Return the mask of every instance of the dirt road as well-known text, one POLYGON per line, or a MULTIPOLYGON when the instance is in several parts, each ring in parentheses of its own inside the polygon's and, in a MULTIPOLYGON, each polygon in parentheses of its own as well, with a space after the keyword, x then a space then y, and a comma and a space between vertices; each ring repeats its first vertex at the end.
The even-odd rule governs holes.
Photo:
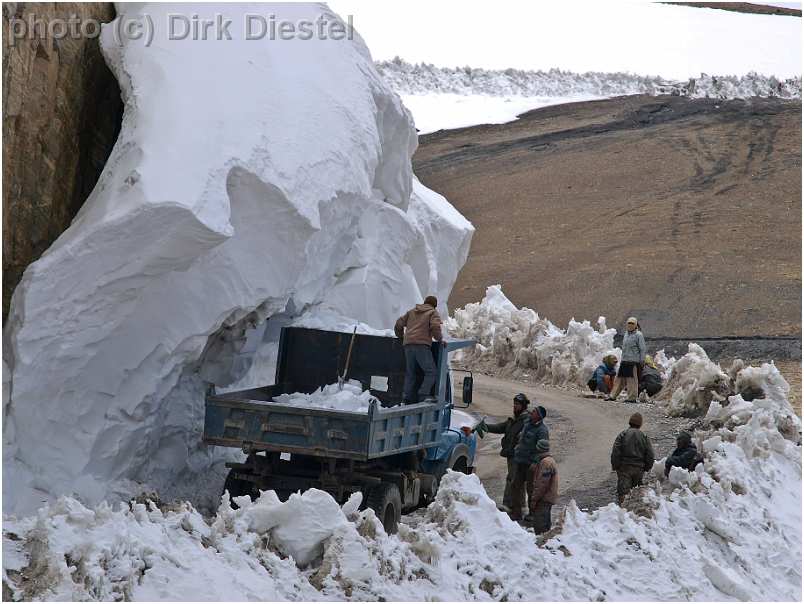
MULTIPOLYGON (((616 435, 627 426, 627 420, 634 411, 640 411, 645 419, 645 431, 651 437, 658 458, 664 456, 673 445, 676 431, 689 421, 664 417, 653 405, 616 403, 583 397, 578 393, 495 378, 475 373, 474 398, 469 411, 479 418, 485 416, 490 420, 499 421, 510 415, 513 396, 522 391, 533 401, 544 406, 548 413, 546 422, 550 429, 551 444, 560 472, 560 500, 557 506, 558 512, 573 498, 581 508, 593 509, 615 500, 616 475, 610 469, 610 456, 611 446, 616 435)), ((488 434, 479 443, 476 472, 491 497, 501 503, 507 469, 505 459, 500 456, 500 436, 488 434)))

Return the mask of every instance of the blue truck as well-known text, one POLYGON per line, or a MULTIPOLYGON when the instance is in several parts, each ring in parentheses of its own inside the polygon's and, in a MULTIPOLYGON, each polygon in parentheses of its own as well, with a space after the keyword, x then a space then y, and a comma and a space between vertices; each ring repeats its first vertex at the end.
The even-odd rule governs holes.
MULTIPOLYGON (((425 402, 401 405, 405 370, 403 343, 397 338, 285 326, 281 331, 274 385, 219 394, 212 385, 206 395, 204 442, 211 445, 240 448, 247 457, 244 462, 226 463, 230 470, 223 489, 233 497, 244 495, 257 496, 260 490, 274 490, 283 501, 293 493, 315 487, 327 491, 341 504, 354 492, 363 492, 363 506, 372 508, 388 532, 396 532, 401 514, 427 504, 434 498, 440 479, 448 469, 472 473, 476 447, 476 437, 468 428, 457 429, 450 426, 454 399, 447 353, 476 344, 471 340, 449 340, 433 343, 432 351, 438 372, 431 399, 425 402), (345 375, 350 380, 358 380, 374 397, 367 412, 301 407, 272 401, 278 394, 311 393, 345 375)), ((462 379, 462 403, 468 407, 472 397, 472 374, 462 379)))

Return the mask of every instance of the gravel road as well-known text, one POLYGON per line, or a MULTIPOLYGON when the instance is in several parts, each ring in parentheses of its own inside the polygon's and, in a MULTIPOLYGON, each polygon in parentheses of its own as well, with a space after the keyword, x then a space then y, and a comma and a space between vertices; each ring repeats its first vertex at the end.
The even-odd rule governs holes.
MULTIPOLYGON (((628 419, 633 412, 640 411, 644 418, 644 429, 652 440, 657 457, 664 457, 673 446, 676 432, 689 425, 691 420, 665 417, 653 404, 627 404, 620 402, 606 402, 601 399, 586 397, 580 392, 534 385, 475 373, 473 402, 468 410, 479 419, 484 416, 490 421, 499 421, 510 415, 513 397, 519 392, 525 393, 531 401, 543 405, 547 410, 546 424, 550 427, 551 447, 559 466, 560 480, 560 499, 556 509, 558 513, 573 498, 581 509, 594 509, 615 500, 616 475, 610 469, 610 454, 612 443, 619 432, 627 427, 628 419)), ((506 460, 499 455, 501 436, 488 434, 479 443, 476 465, 476 472, 491 497, 501 503, 506 473, 506 460)))

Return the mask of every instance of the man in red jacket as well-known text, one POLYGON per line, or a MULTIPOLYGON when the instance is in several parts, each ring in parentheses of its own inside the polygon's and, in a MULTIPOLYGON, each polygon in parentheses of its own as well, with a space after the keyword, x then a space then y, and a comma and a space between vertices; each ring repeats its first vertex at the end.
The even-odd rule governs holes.
POLYGON ((433 340, 441 342, 442 338, 441 319, 436 309, 437 305, 437 300, 435 296, 427 296, 422 304, 418 304, 397 319, 394 329, 396 336, 403 340, 406 362, 406 371, 404 385, 404 398, 403 403, 413 403, 433 398, 432 391, 435 381, 437 372, 431 348, 431 344, 433 340), (417 375, 416 371, 417 367, 425 374, 417 396, 415 389, 417 375))

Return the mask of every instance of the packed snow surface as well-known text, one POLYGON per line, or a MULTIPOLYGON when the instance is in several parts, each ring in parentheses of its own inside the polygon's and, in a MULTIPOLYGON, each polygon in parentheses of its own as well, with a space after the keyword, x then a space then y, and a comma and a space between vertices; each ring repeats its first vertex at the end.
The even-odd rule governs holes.
MULTIPOLYGON (((118 21, 103 27, 101 49, 120 86, 125 105, 121 132, 98 183, 70 227, 24 275, 15 292, 4 336, 3 510, 23 512, 61 495, 77 495, 87 504, 123 498, 147 488, 163 495, 202 498, 199 488, 208 484, 209 496, 217 498, 226 450, 201 445, 206 384, 224 387, 271 383, 280 326, 305 319, 334 327, 348 317, 348 332, 358 322, 374 330, 389 329, 398 315, 430 293, 445 301, 468 252, 473 227, 442 197, 421 185, 412 174, 410 158, 418 142, 411 115, 379 75, 363 40, 245 40, 245 14, 265 14, 265 5, 157 4, 120 4, 118 19, 134 20, 147 12, 153 25, 151 40, 115 36, 118 21), (214 20, 217 13, 231 20, 231 39, 167 39, 168 13, 214 20)), ((278 22, 336 18, 325 5, 280 4, 270 7, 278 22)))
POLYGON ((300 407, 328 409, 361 413, 368 413, 371 402, 377 399, 371 395, 369 390, 363 390, 360 382, 351 381, 340 385, 336 383, 324 386, 309 394, 301 393, 282 394, 274 398, 274 402, 300 407))
POLYGON ((521 114, 531 110, 552 105, 570 102, 594 100, 601 97, 580 95, 569 97, 543 97, 476 95, 468 95, 448 93, 407 94, 399 92, 404 104, 412 113, 416 127, 420 134, 427 134, 438 130, 459 128, 482 124, 500 124, 509 122, 515 119, 521 114))
POLYGON ((240 507, 233 511, 225 494, 214 518, 207 520, 187 503, 158 507, 150 502, 88 507, 67 496, 21 518, 5 517, 3 528, 3 578, 15 597, 36 600, 187 600, 191 599, 262 600, 559 600, 801 600, 801 447, 780 432, 779 418, 791 418, 797 428, 801 427, 772 371, 759 368, 755 377, 768 396, 748 402, 736 394, 694 434, 705 457, 692 473, 675 467, 666 481, 660 459, 648 485, 632 493, 624 509, 612 504, 587 514, 571 502, 559 524, 560 528, 540 544, 531 533, 509 519, 486 494, 477 476, 448 471, 435 498, 414 526, 401 525, 397 535, 387 535, 371 510, 360 511, 360 494, 340 506, 326 493, 314 489, 280 502, 271 490, 252 503, 247 496, 236 499, 240 507))

